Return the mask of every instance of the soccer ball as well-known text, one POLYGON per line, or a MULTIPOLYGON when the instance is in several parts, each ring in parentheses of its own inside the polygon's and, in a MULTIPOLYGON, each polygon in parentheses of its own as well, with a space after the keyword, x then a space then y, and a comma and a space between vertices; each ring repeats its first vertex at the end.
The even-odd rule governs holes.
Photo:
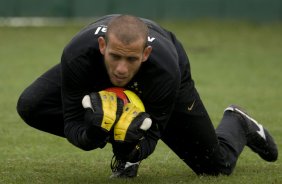
POLYGON ((145 108, 143 103, 139 97, 133 92, 130 90, 124 88, 118 87, 113 87, 105 89, 105 91, 112 92, 114 92, 117 96, 118 98, 122 99, 124 104, 131 103, 132 103, 142 111, 145 112, 145 108))
MULTIPOLYGON (((133 92, 127 89, 126 89, 119 87, 113 87, 105 89, 105 91, 112 92, 114 92, 117 96, 119 98, 122 100, 123 100, 124 104, 131 103, 135 105, 135 106, 141 110, 141 112, 145 112, 145 108, 143 103, 139 97, 133 92)), ((145 131, 149 129, 150 128, 152 124, 152 121, 149 117, 144 119, 140 128, 141 129, 145 131)))

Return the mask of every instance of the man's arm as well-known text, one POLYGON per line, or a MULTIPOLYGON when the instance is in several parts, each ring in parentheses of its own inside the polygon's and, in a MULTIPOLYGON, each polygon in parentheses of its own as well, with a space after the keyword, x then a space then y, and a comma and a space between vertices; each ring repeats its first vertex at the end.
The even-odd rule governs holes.
MULTIPOLYGON (((91 150, 101 146, 101 144, 98 144, 97 140, 103 136, 98 136, 104 132, 97 131, 93 127, 89 121, 88 124, 85 120, 87 110, 83 108, 82 104, 82 100, 85 95, 89 95, 91 92, 95 92, 95 89, 91 86, 96 84, 92 81, 101 79, 95 79, 92 74, 96 72, 91 70, 93 70, 94 66, 92 66, 93 62, 92 56, 84 50, 80 52, 76 51, 73 46, 65 48, 61 61, 62 81, 62 99, 64 119, 64 129, 65 135, 69 142, 80 148, 84 150, 91 150), (96 140, 93 140, 96 135, 96 140)), ((94 65, 101 70, 100 65, 98 66, 94 65)), ((91 113, 87 113, 91 115, 91 113)))
POLYGON ((81 104, 82 97, 88 93, 84 89, 84 85, 82 80, 83 76, 79 72, 72 69, 76 66, 69 66, 70 64, 77 63, 70 60, 73 58, 68 58, 68 56, 64 53, 62 57, 62 63, 61 61, 62 71, 62 101, 63 105, 64 123, 64 129, 65 135, 69 142, 82 149, 86 150, 90 150, 94 148, 90 141, 87 137, 86 133, 87 127, 84 123, 84 115, 85 111, 81 104))

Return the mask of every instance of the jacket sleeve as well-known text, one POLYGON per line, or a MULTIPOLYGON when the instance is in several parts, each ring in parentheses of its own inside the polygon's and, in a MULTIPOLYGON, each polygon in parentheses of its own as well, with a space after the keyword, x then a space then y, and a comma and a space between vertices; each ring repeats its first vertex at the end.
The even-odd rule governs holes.
POLYGON ((87 56, 83 55, 73 58, 69 55, 63 52, 61 63, 62 79, 62 99, 64 119, 64 132, 66 137, 69 142, 78 147, 84 150, 91 150, 97 148, 97 145, 93 145, 93 144, 88 138, 86 134, 87 127, 84 122, 84 118, 85 110, 82 105, 81 101, 84 96, 89 93, 86 87, 87 72, 86 72, 81 64, 86 62, 83 62, 88 59, 87 56))

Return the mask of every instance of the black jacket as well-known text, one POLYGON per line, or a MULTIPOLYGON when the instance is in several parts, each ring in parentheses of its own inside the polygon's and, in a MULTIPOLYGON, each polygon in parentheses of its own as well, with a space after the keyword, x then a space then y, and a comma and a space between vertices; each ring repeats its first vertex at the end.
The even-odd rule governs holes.
MULTIPOLYGON (((81 102, 83 96, 93 92, 97 92, 106 88, 113 86, 110 81, 105 68, 102 55, 99 50, 98 41, 98 37, 103 36, 106 31, 107 24, 112 17, 117 15, 108 15, 87 26, 78 33, 75 36, 65 48, 63 52, 61 60, 62 72, 62 93, 65 129, 65 134, 68 140, 75 145, 85 150, 92 150, 92 145, 82 137, 86 128, 83 122, 84 112, 81 102)), ((173 110, 181 82, 181 64, 179 63, 177 51, 175 47, 175 38, 173 34, 165 30, 152 21, 145 19, 141 19, 149 26, 149 33, 148 42, 153 48, 151 55, 146 62, 142 63, 141 68, 126 88, 135 92, 141 99, 145 106, 147 113, 152 117, 153 125, 148 132, 147 141, 147 154, 152 153, 158 140, 168 121, 173 110)))

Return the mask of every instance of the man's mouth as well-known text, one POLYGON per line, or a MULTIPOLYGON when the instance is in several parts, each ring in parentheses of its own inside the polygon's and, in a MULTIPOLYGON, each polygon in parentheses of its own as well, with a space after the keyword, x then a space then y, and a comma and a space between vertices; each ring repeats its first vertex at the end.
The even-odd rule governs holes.
POLYGON ((124 76, 120 76, 113 74, 114 80, 118 81, 119 82, 120 82, 124 81, 128 78, 124 76))

